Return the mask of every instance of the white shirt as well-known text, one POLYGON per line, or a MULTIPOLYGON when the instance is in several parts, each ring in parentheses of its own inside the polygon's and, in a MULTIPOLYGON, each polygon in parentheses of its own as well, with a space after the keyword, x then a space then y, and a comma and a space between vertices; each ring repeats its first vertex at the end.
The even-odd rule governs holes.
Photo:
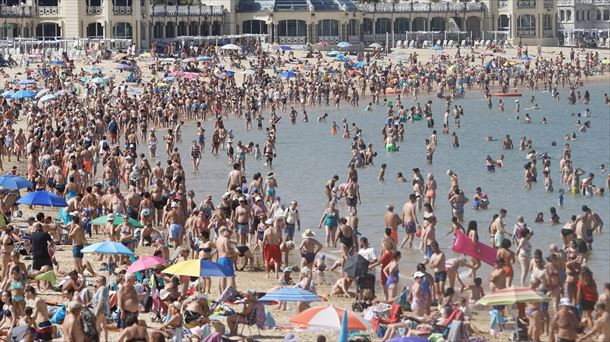
POLYGON ((378 259, 376 255, 375 251, 373 247, 368 247, 370 248, 360 248, 358 252, 359 256, 360 255, 370 262, 374 262, 373 261, 378 259))

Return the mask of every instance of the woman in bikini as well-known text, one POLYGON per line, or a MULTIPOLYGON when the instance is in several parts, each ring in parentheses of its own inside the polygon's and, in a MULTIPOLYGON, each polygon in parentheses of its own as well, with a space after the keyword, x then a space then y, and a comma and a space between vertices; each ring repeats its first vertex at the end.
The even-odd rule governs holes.
POLYGON ((427 179, 425 185, 425 194, 427 201, 432 207, 433 208, 435 207, 436 193, 437 185, 433 175, 432 174, 428 174, 427 179))
POLYGON ((511 287, 514 274, 512 266, 515 260, 515 254, 510 250, 511 242, 507 239, 502 240, 500 248, 497 250, 496 257, 504 260, 504 270, 506 283, 506 287, 511 287))

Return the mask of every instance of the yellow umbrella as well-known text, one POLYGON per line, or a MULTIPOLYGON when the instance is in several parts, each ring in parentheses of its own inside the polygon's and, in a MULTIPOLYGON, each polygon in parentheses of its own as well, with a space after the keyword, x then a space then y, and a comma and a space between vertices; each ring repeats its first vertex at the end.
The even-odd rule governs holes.
POLYGON ((610 60, 609 59, 605 59, 601 62, 604 64, 610 64, 610 60))
POLYGON ((47 281, 54 287, 56 284, 56 279, 57 281, 55 274, 53 270, 37 275, 35 278, 35 280, 42 281, 47 281))
POLYGON ((202 259, 194 259, 180 262, 163 270, 163 273, 185 276, 198 277, 230 277, 234 276, 234 269, 226 269, 224 266, 214 262, 202 259))
POLYGON ((169 85, 168 83, 162 82, 160 83, 158 83, 157 86, 162 87, 168 87, 169 85))

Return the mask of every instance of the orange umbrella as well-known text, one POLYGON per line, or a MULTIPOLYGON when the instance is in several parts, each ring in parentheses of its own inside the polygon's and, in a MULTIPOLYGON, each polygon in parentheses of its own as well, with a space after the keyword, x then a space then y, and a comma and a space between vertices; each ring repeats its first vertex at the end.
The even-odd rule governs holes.
MULTIPOLYGON (((289 322, 295 324, 297 324, 308 327, 312 327, 326 329, 340 330, 342 325, 343 315, 345 310, 331 305, 332 306, 319 306, 308 309, 292 317, 289 322)), ((371 327, 369 323, 348 310, 347 315, 348 330, 359 330, 364 331, 371 327)))

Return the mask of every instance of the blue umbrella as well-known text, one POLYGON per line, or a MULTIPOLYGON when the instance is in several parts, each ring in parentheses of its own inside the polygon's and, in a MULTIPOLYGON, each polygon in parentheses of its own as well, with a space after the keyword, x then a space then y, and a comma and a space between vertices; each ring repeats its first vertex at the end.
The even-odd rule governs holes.
POLYGON ((417 336, 404 336, 400 337, 396 337, 388 341, 391 342, 428 342, 430 341, 426 338, 421 337, 417 336))
POLYGON ((341 328, 338 341, 341 342, 347 342, 348 340, 348 333, 349 335, 348 326, 348 319, 347 310, 344 310, 341 328))
POLYGON ((329 56, 336 56, 340 54, 341 54, 341 52, 334 50, 331 51, 326 54, 329 56))
POLYGON ((522 55, 520 59, 523 61, 528 61, 532 59, 527 55, 522 55))
POLYGON ((225 268, 225 266, 219 264, 208 260, 200 259, 192 259, 177 263, 163 270, 163 273, 178 275, 198 277, 234 277, 234 270, 225 268))
POLYGON ((168 76, 164 78, 163 81, 169 83, 173 82, 174 80, 175 82, 175 77, 169 76, 168 76))
POLYGON ((296 73, 292 71, 286 71, 284 72, 283 72, 279 75, 283 78, 294 78, 296 77, 296 73))
POLYGON ((348 42, 342 41, 337 44, 337 46, 343 48, 352 46, 352 44, 348 42))
POLYGON ((89 82, 96 84, 104 84, 108 83, 108 80, 104 78, 100 77, 96 77, 90 80, 92 81, 89 82))
POLYGON ((226 77, 226 73, 222 72, 221 73, 217 73, 215 76, 218 78, 222 79, 226 77))
POLYGON ((64 65, 64 62, 61 60, 54 60, 53 62, 52 60, 50 64, 55 65, 64 65))
POLYGON ((308 302, 321 301, 322 299, 318 296, 311 292, 298 288, 282 288, 267 294, 259 299, 262 301, 292 302, 308 302))
POLYGON ((30 90, 24 89, 25 90, 20 90, 12 94, 11 98, 14 99, 20 99, 31 98, 35 97, 36 93, 30 90))
POLYGON ((16 189, 28 188, 32 187, 32 183, 21 177, 15 175, 9 174, 5 174, 7 175, 0 176, 0 186, 5 187, 3 188, 12 190, 16 189))
POLYGON ((212 59, 212 57, 206 56, 198 56, 197 59, 197 61, 211 61, 212 59))
POLYGON ((84 69, 86 72, 94 74, 99 73, 100 73, 104 70, 100 67, 96 66, 90 66, 92 67, 84 68, 84 69))
POLYGON ((48 94, 43 96, 37 101, 39 101, 43 103, 54 99, 60 96, 57 94, 48 94))
POLYGON ((292 48, 288 46, 284 45, 279 45, 281 46, 278 46, 277 50, 288 51, 292 50, 292 48))
POLYGON ((349 58, 343 55, 339 55, 335 57, 337 60, 342 60, 349 59, 349 58))
POLYGON ((2 92, 0 95, 1 97, 5 97, 10 98, 14 95, 14 91, 10 90, 9 90, 2 92))
POLYGON ((368 64, 365 62, 359 62, 355 64, 355 67, 358 68, 362 68, 368 64))
POLYGON ((63 198, 57 195, 44 190, 40 191, 36 191, 28 193, 15 202, 18 204, 37 205, 43 206, 58 207, 67 207, 67 202, 63 198))
POLYGON ((25 79, 24 80, 20 80, 20 81, 16 83, 19 85, 29 85, 36 84, 36 81, 29 79, 25 79))
POLYGON ((443 47, 439 45, 433 45, 431 49, 435 51, 438 51, 443 50, 443 47))
POLYGON ((235 72, 230 70, 228 70, 227 72, 226 70, 226 75, 229 77, 233 77, 235 74, 235 72))
POLYGON ((115 67, 115 69, 120 70, 129 70, 133 68, 131 65, 122 63, 118 63, 115 67))
POLYGON ((81 253, 112 254, 129 255, 133 255, 133 251, 132 251, 121 243, 112 241, 105 241, 93 244, 86 247, 82 249, 81 253))

